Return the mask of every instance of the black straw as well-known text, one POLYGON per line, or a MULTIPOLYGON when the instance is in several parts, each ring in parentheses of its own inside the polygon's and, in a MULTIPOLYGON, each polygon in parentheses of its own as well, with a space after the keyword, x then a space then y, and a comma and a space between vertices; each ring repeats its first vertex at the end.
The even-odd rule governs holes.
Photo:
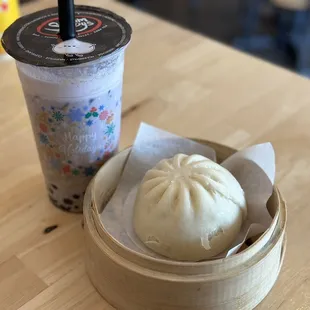
POLYGON ((72 39, 76 37, 75 20, 75 14, 74 1, 72 0, 58 0, 58 14, 59 16, 60 36, 63 41, 72 39))

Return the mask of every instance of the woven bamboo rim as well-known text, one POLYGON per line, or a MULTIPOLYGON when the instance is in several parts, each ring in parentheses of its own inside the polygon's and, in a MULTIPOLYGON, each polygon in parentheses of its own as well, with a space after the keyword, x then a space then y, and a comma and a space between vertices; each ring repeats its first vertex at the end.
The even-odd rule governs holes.
MULTIPOLYGON (((168 260, 152 258, 129 250, 108 234, 101 222, 99 217, 103 205, 110 197, 117 184, 118 179, 115 174, 119 177, 131 149, 127 149, 111 159, 99 172, 90 185, 86 193, 84 211, 87 254, 86 265, 90 278, 97 289, 108 301, 119 309, 131 309, 135 310, 150 309, 167 309, 152 307, 152 296, 160 299, 161 294, 156 297, 146 292, 148 304, 139 308, 140 301, 133 301, 131 305, 118 304, 111 291, 115 275, 109 281, 111 288, 106 286, 104 281, 98 277, 102 264, 117 266, 121 273, 128 273, 133 277, 140 277, 142 281, 134 284, 141 284, 142 288, 148 286, 143 282, 152 280, 156 283, 178 283, 186 287, 187 291, 198 285, 205 286, 212 284, 207 291, 210 295, 203 308, 198 309, 251 309, 263 299, 272 287, 277 277, 283 260, 285 249, 284 235, 286 223, 286 206, 279 191, 276 187, 272 196, 269 201, 269 205, 274 216, 278 212, 279 216, 270 240, 262 247, 266 233, 261 236, 252 246, 240 253, 229 258, 208 261, 196 263, 168 261, 168 260), (214 290, 223 288, 226 297, 216 299, 215 295, 210 293, 214 290), (103 189, 105 184, 109 184, 107 193, 103 189), (122 164, 115 164, 122 161, 122 164)), ((220 145, 203 141, 198 141, 211 145, 216 151, 220 162, 235 151, 220 145)), ((114 289, 118 288, 123 292, 126 288, 121 288, 121 284, 117 283, 114 289)), ((179 305, 169 305, 169 309, 178 309, 179 305)), ((196 309, 193 304, 189 307, 183 309, 196 309)), ((145 298, 137 295, 136 300, 145 298)), ((102 270, 102 274, 106 277, 106 271, 102 270)), ((203 301, 205 295, 201 295, 203 301)))

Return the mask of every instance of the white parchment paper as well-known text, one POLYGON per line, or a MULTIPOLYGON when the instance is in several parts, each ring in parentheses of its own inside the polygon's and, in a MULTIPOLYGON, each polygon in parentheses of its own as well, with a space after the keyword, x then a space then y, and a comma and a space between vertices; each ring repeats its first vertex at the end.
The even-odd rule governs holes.
MULTIPOLYGON (((163 258, 146 247, 139 239, 136 235, 133 228, 133 216, 134 204, 138 186, 147 171, 152 168, 161 160, 165 158, 169 158, 179 153, 190 155, 195 154, 199 154, 216 161, 216 156, 215 151, 211 148, 188 139, 182 138, 175 135, 149 125, 142 123, 140 127, 118 186, 110 200, 103 210, 101 217, 101 221, 109 233, 116 239, 127 247, 141 253, 147 254, 151 256, 163 258)), ((273 146, 269 143, 255 145, 238 152, 226 159, 221 165, 230 171, 240 183, 245 192, 248 209, 248 215, 235 242, 227 250, 216 257, 226 257, 237 253, 241 246, 247 239, 264 232, 271 225, 272 219, 267 209, 266 204, 272 193, 275 176, 275 156, 273 146)), ((275 227, 272 227, 269 232, 270 238, 275 227)))

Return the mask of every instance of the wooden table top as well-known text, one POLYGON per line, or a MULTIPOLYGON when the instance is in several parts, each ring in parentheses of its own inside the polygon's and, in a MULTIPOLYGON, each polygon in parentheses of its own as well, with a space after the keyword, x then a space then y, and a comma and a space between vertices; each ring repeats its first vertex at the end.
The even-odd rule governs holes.
MULTIPOLYGON (((134 31, 133 39, 126 56, 121 147, 131 145, 141 120, 180 135, 208 139, 237 148, 271 140, 277 153, 277 182, 288 203, 288 247, 284 265, 280 276, 272 291, 257 309, 302 310, 310 309, 310 252, 308 244, 310 229, 309 187, 310 165, 310 82, 304 78, 231 49, 206 38, 125 6, 113 0, 92 0, 88 4, 106 7, 122 15, 132 24, 134 31)), ((45 310, 93 310, 112 309, 99 295, 91 285, 85 273, 83 261, 83 231, 81 227, 81 215, 67 214, 51 206, 47 198, 25 103, 13 60, 0 63, 1 78, 0 93, 1 112, 0 117, 0 193, 1 197, 0 218, 0 309, 45 310), (58 228, 48 234, 43 234, 44 228, 58 224, 58 228)), ((42 0, 38 3, 34 2, 23 7, 24 13, 55 5, 53 0, 42 0)))

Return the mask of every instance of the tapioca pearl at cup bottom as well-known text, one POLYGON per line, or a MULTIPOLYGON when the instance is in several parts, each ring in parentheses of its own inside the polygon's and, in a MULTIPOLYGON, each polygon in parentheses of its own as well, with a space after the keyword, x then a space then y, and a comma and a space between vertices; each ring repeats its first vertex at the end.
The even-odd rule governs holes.
POLYGON ((71 205, 73 204, 73 200, 72 200, 68 198, 64 198, 63 201, 64 204, 71 205))
MULTIPOLYGON (((49 195, 49 198, 52 204, 58 208, 64 211, 70 212, 72 208, 71 206, 66 206, 61 203, 51 195, 49 195)), ((77 212, 76 210, 75 212, 77 212)))
POLYGON ((58 188, 56 185, 52 184, 50 184, 47 188, 47 189, 49 193, 49 194, 53 195, 57 192, 58 188))
POLYGON ((85 191, 81 192, 77 191, 72 193, 67 193, 62 191, 58 184, 54 183, 49 183, 47 187, 47 189, 51 203, 58 208, 64 211, 75 213, 81 213, 83 209, 83 198, 85 194, 85 191))
POLYGON ((69 207, 65 206, 61 204, 60 206, 59 204, 59 208, 65 211, 69 211, 72 209, 69 207))

